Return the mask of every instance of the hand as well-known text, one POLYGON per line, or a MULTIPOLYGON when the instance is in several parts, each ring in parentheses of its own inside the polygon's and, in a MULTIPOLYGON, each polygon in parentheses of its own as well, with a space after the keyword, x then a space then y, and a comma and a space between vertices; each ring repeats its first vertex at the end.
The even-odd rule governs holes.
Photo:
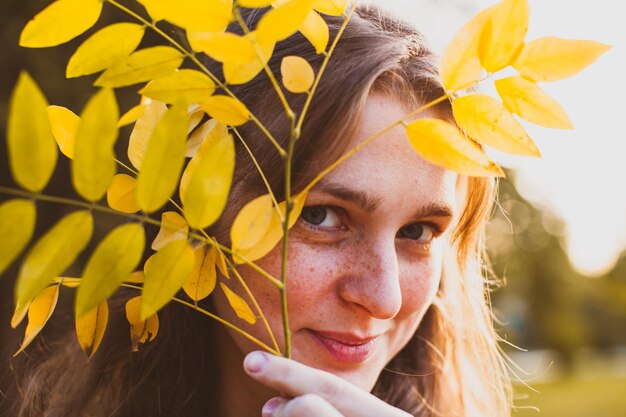
POLYGON ((408 413, 393 407, 369 393, 330 373, 312 368, 292 360, 257 351, 247 355, 244 361, 244 368, 249 375, 259 382, 277 391, 283 393, 284 397, 275 397, 266 402, 262 412, 262 417, 411 417, 408 413))

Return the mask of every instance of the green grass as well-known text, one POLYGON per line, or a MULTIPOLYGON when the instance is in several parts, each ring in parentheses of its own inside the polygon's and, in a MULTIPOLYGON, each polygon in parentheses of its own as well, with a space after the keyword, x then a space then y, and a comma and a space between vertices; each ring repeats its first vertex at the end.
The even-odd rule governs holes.
POLYGON ((516 406, 523 408, 513 411, 513 417, 626 417, 626 378, 605 378, 584 380, 572 378, 544 384, 533 384, 532 387, 539 392, 534 392, 525 386, 516 386, 516 406), (524 407, 535 407, 540 410, 531 409, 524 407))

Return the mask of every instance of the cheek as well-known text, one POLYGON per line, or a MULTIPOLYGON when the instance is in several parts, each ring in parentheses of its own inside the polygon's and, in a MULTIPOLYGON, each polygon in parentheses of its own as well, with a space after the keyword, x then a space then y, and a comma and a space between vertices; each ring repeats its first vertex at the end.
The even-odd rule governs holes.
MULTIPOLYGON (((301 317, 309 318, 316 315, 315 307, 321 298, 327 300, 332 290, 332 281, 330 277, 336 274, 337 256, 331 257, 325 250, 305 245, 301 245, 296 242, 290 242, 288 255, 287 270, 287 293, 290 323, 295 326, 301 317)), ((277 337, 282 333, 282 311, 280 293, 276 286, 248 266, 244 265, 238 268, 249 289, 255 297, 277 337)), ((279 280, 281 271, 282 251, 280 244, 263 258, 257 261, 257 265, 279 280)), ((231 286, 241 287, 235 282, 230 282, 231 286)))
POLYGON ((399 266, 401 277, 401 286, 403 302, 400 314, 415 315, 413 316, 421 317, 431 304, 436 294, 440 284, 442 271, 442 256, 440 250, 434 249, 429 257, 419 261, 405 262, 399 266))
POLYGON ((287 292, 290 316, 293 320, 294 328, 300 321, 321 318, 318 310, 322 301, 326 303, 331 303, 336 294, 334 290, 334 282, 333 277, 337 276, 338 261, 337 254, 317 247, 295 243, 290 247, 287 275, 288 279, 287 292))

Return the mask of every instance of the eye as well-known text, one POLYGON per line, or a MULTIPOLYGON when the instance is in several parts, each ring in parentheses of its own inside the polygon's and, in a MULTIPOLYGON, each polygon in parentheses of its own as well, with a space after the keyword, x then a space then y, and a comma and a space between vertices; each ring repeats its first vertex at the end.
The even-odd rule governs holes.
POLYGON ((436 237, 437 231, 435 227, 431 225, 424 223, 413 223, 402 228, 398 233, 398 237, 410 239, 418 241, 424 243, 428 243, 436 237))
POLYGON ((339 215, 336 211, 329 207, 325 206, 307 206, 303 208, 300 218, 309 224, 323 228, 336 228, 341 226, 341 223, 339 215))

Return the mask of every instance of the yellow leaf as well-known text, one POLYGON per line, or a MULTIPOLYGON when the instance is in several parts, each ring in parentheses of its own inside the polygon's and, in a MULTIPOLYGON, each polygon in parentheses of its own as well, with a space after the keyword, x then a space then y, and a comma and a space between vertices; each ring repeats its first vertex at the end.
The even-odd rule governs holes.
POLYGON ((154 258, 155 254, 152 254, 144 263, 143 267, 144 281, 145 283, 145 275, 148 269, 154 258))
POLYGON ((281 3, 276 7, 268 11, 260 20, 256 29, 260 43, 268 43, 280 41, 290 36, 297 31, 306 19, 312 8, 313 0, 288 0, 281 3))
POLYGON ((7 267, 17 258, 31 239, 35 228, 36 218, 36 206, 32 200, 14 199, 0 203, 0 275, 4 272, 7 267))
POLYGON ((496 164, 489 160, 480 147, 466 137, 454 126, 440 119, 421 119, 410 123, 406 127, 406 131, 412 146, 424 159, 432 163, 457 172, 464 175, 475 176, 502 176, 503 172, 496 164))
POLYGON ((178 240, 186 240, 189 232, 189 226, 185 220, 178 213, 171 211, 162 213, 161 218, 161 226, 159 231, 151 246, 153 250, 158 251, 171 242, 178 240))
POLYGON ((261 8, 269 6, 274 2, 277 0, 238 0, 237 3, 239 7, 250 8, 261 8))
POLYGON ((314 47, 317 53, 319 54, 325 51, 329 40, 329 30, 328 26, 322 17, 314 10, 310 11, 302 25, 299 27, 299 31, 305 36, 314 47))
POLYGON ((444 88, 448 91, 453 91, 466 88, 479 81, 483 71, 478 55, 478 45, 481 33, 489 17, 493 10, 493 6, 482 11, 475 16, 456 33, 446 49, 441 61, 440 70, 441 77, 444 88))
POLYGON ((232 10, 233 4, 232 0, 138 0, 146 9, 149 14, 155 21, 162 20, 166 20, 182 28, 186 29, 212 32, 225 30, 232 17, 232 10))
POLYGON ((132 347, 132 351, 138 351, 139 344, 151 341, 156 337, 159 329, 159 320, 157 314, 152 315, 146 320, 142 319, 140 313, 140 307, 142 303, 141 297, 137 296, 127 301, 125 308, 126 313, 126 317, 130 325, 130 334, 132 347))
MULTIPOLYGON (((280 217, 275 210, 273 210, 270 224, 262 238, 253 246, 249 248, 239 250, 236 254, 242 256, 251 261, 255 261, 261 258, 267 254, 278 245, 283 236, 283 225, 280 217)), ((238 256, 233 255, 233 259, 235 263, 243 263, 243 259, 238 256)))
POLYGON ((76 332, 79 343, 82 349, 88 357, 90 359, 97 350, 103 338, 107 326, 109 313, 107 301, 103 301, 86 314, 80 318, 76 319, 76 332))
POLYGON ((21 266, 16 285, 16 305, 25 305, 39 293, 55 278, 71 265, 90 240, 93 229, 93 219, 88 210, 72 212, 67 215, 56 224, 37 241, 35 245, 31 248, 21 266))
POLYGON ((222 251, 217 245, 218 244, 216 239, 212 238, 213 243, 214 241, 214 246, 213 246, 217 252, 216 264, 218 269, 223 276, 227 278, 230 278, 227 265, 226 258, 226 257, 222 251))
POLYGON ((314 0, 312 6, 318 11, 328 15, 341 16, 345 11, 349 0, 314 0))
POLYGON ((109 206, 115 210, 125 213, 134 213, 140 210, 140 208, 136 200, 135 195, 136 179, 126 174, 118 174, 113 177, 113 179, 107 190, 107 202, 109 206))
POLYGON ((250 324, 256 324, 256 317, 245 300, 231 290, 224 284, 220 282, 220 285, 223 291, 226 296, 229 303, 235 312, 237 316, 250 324))
POLYGON ((144 157, 149 139, 153 133, 156 126, 167 110, 167 106, 163 103, 146 98, 141 101, 145 107, 142 114, 138 119, 130 135, 127 156, 135 168, 141 169, 141 163, 144 157))
MULTIPOLYGON (((293 227, 299 218, 305 203, 308 193, 306 190, 294 196, 292 202, 293 206, 291 211, 289 220, 288 224, 288 228, 293 227)), ((284 217, 286 212, 285 201, 279 203, 279 208, 284 217)))
POLYGON ((522 77, 514 76, 495 81, 495 86, 506 108, 513 113, 517 114, 522 118, 530 122, 546 127, 564 129, 574 129, 569 118, 564 110, 557 101, 552 98, 534 83, 522 77))
POLYGON ((188 69, 184 69, 151 81, 143 88, 138 92, 143 95, 159 101, 172 104, 177 103, 187 104, 200 102, 205 100, 211 96, 215 89, 215 85, 211 79, 206 75, 198 71, 188 69))
POLYGON ((527 43, 513 65, 522 75, 535 81, 557 81, 574 75, 592 63, 611 47, 611 46, 588 40, 579 40, 563 39, 555 37, 544 37, 527 43))
POLYGON ((10 322, 11 328, 16 329, 26 316, 30 303, 25 304, 27 305, 22 306, 18 305, 15 309, 10 322))
POLYGON ((61 152, 70 159, 74 159, 74 149, 76 136, 80 122, 80 117, 67 108, 60 106, 51 105, 47 107, 47 113, 54 138, 58 145, 61 152))
POLYGON ((540 156, 539 150, 520 124, 514 118, 506 108, 497 100, 488 96, 478 94, 474 94, 455 99, 452 104, 455 119, 460 128, 465 131, 468 136, 479 143, 490 146, 501 151, 519 155, 540 156))
POLYGON ((194 266, 190 276, 184 284, 183 288, 186 294, 194 301, 199 301, 207 297, 211 294, 216 284, 216 265, 217 249, 210 247, 203 243, 194 250, 195 258, 194 266))
POLYGON ((166 203, 176 188, 184 161, 187 132, 187 114, 184 106, 174 106, 168 110, 158 123, 148 142, 137 181, 136 196, 139 205, 143 211, 150 213, 157 210, 166 203))
POLYGON ((114 147, 118 134, 117 124, 119 117, 119 113, 114 93, 109 89, 102 89, 90 99, 81 115, 80 122, 76 136, 74 158, 72 162, 72 182, 77 192, 85 199, 94 202, 102 198, 111 182, 116 171, 114 147))
POLYGON ((188 106, 187 110, 188 116, 188 122, 187 133, 191 133, 199 124, 203 118, 205 114, 204 110, 200 106, 200 105, 196 103, 188 106))
MULTIPOLYGON (((279 203, 278 210, 274 209, 272 212, 270 224, 265 233, 254 245, 248 248, 239 249, 237 253, 238 256, 234 255, 233 259, 235 263, 244 263, 243 257, 251 261, 255 261, 261 258, 270 252, 279 243, 283 236, 283 221, 286 211, 286 205, 284 201, 279 203)), ((288 225, 289 229, 296 223, 304 206, 305 201, 307 196, 307 192, 303 192, 293 197, 293 208, 290 214, 288 225)))
POLYGON ((170 243, 163 248, 154 255, 145 273, 145 282, 143 287, 141 309, 141 318, 144 319, 154 314, 171 300, 189 277, 192 271, 194 265, 195 259, 194 251, 187 241, 181 240, 170 243))
POLYGON ((71 277, 55 277, 53 280, 54 283, 58 283, 68 288, 75 288, 79 287, 82 281, 82 279, 81 278, 71 277))
POLYGON ((113 230, 100 242, 87 263, 82 276, 82 281, 76 296, 76 318, 80 318, 101 302, 107 299, 131 273, 135 268, 141 259, 145 244, 145 236, 143 226, 138 223, 128 223, 117 227, 113 230))
POLYGON ((97 86, 115 88, 127 86, 147 81, 170 74, 182 64, 184 57, 178 50, 168 46, 154 46, 137 51, 125 59, 119 60, 105 71, 100 76, 93 84, 97 86))
POLYGON ((308 91, 313 83, 315 75, 309 63, 301 57, 297 56, 287 56, 282 59, 281 66, 282 83, 288 91, 295 93, 303 93, 308 91))
POLYGON ((528 29, 529 11, 527 0, 503 0, 493 7, 493 11, 490 13, 481 36, 478 48, 481 64, 488 72, 492 73, 512 64, 519 54, 523 46, 525 37, 528 29))
POLYGON ((145 29, 143 26, 137 24, 124 22, 126 23, 118 23, 107 26, 95 33, 80 45, 70 59, 66 69, 66 78, 72 78, 95 73, 106 69, 118 61, 128 56, 138 47, 144 35, 145 29))
MULTIPOLYGON (((186 146, 186 157, 193 157, 196 153, 200 146, 209 136, 211 132, 218 124, 215 119, 210 119, 193 132, 190 137, 187 141, 186 146)), ((204 113, 204 109, 202 112, 204 113)))
POLYGON ((138 105, 133 107, 126 112, 119 120, 117 126, 119 128, 135 122, 140 119, 146 109, 147 105, 143 104, 138 105))
POLYGON ((242 249, 247 249, 256 245, 265 234, 270 225, 274 211, 273 202, 270 194, 265 194, 254 199, 245 205, 238 213, 232 225, 230 233, 232 249, 234 251, 238 251, 242 249))
POLYGON ((10 100, 7 133, 7 144, 10 168, 15 180, 21 187, 33 192, 40 192, 47 184, 54 170, 58 154, 57 147, 52 134, 46 110, 47 102, 43 94, 37 85, 26 72, 21 72, 10 100))
POLYGON ((31 20, 27 24, 22 31, 19 42, 20 46, 34 48, 56 46, 64 43, 72 39, 86 31, 96 23, 101 13, 103 2, 100 0, 57 0, 51 4, 39 13, 31 20))
POLYGON ((139 270, 141 271, 136 271, 132 273, 126 278, 125 282, 130 283, 139 284, 143 284, 145 281, 145 276, 144 271, 139 270))
POLYGON ((55 285, 44 289, 33 299, 28 308, 28 324, 25 330, 25 334, 24 339, 19 349, 14 355, 15 356, 24 350, 34 339, 41 331, 54 311, 58 300, 59 290, 59 286, 55 285))
MULTIPOLYGON (((273 53, 275 45, 275 42, 259 43, 257 38, 257 43, 261 59, 256 55, 248 61, 241 60, 239 61, 228 61, 223 63, 223 72, 226 83, 235 85, 243 84, 251 80, 262 71, 265 64, 267 64, 273 53)), ((252 32, 245 36, 251 39, 253 36, 256 40, 256 32, 252 32)))
POLYGON ((195 51, 204 53, 215 60, 221 62, 248 62, 256 58, 255 52, 252 44, 249 38, 245 36, 241 36, 230 32, 219 33, 197 32, 188 32, 188 37, 192 46, 195 51))
POLYGON ((209 114, 209 116, 215 119, 220 123, 225 125, 238 126, 247 122, 250 116, 248 110, 244 104, 238 100, 228 96, 218 95, 214 95, 202 103, 201 104, 202 108, 209 114))
POLYGON ((225 207, 230 189, 235 165, 235 149, 233 139, 224 125, 217 125, 210 133, 208 137, 204 140, 186 168, 181 180, 180 195, 185 217, 192 228, 203 229, 216 221, 225 207))

